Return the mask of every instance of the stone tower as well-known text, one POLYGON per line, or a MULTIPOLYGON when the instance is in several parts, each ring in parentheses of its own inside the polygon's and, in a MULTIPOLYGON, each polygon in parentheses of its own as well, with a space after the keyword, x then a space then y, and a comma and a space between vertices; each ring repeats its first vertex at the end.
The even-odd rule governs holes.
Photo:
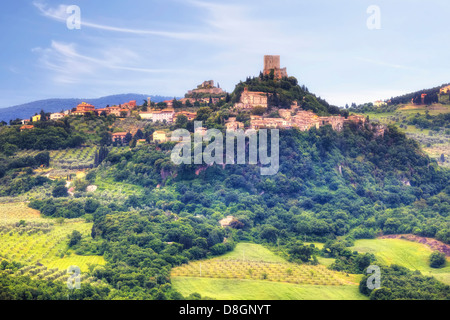
POLYGON ((264 75, 269 75, 273 69, 274 75, 276 79, 280 79, 284 77, 287 77, 287 72, 286 68, 281 69, 280 64, 281 66, 280 60, 280 56, 278 55, 265 55, 264 58, 264 75))

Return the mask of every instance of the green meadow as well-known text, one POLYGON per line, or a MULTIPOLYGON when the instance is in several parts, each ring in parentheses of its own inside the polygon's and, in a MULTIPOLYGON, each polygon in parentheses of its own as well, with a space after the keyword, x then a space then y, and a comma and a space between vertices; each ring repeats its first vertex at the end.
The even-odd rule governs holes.
POLYGON ((276 283, 265 281, 216 279, 206 278, 176 277, 171 279, 173 286, 182 294, 186 296, 195 292, 199 293, 204 297, 208 297, 221 300, 366 300, 369 299, 360 293, 357 286, 327 286, 305 285, 298 285, 287 283, 276 283))
POLYGON ((355 241, 355 246, 350 249, 363 253, 373 253, 380 262, 387 265, 396 264, 412 270, 419 270, 423 275, 430 276, 434 276, 437 280, 450 285, 450 258, 447 258, 447 266, 439 269, 431 268, 429 265, 429 258, 433 250, 423 244, 401 239, 376 239, 372 240, 359 240, 355 241))

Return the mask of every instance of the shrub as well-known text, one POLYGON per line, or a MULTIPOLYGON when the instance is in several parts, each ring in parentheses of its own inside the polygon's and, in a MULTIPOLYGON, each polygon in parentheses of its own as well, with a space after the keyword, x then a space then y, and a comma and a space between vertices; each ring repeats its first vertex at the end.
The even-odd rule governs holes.
POLYGON ((430 257, 430 267, 435 268, 441 268, 445 266, 446 262, 446 255, 443 253, 436 251, 437 252, 433 252, 430 257))

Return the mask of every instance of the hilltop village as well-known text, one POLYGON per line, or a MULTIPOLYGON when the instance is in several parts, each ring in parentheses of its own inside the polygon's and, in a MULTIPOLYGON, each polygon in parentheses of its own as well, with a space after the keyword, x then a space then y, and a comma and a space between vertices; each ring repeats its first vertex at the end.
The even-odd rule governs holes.
MULTIPOLYGON (((290 108, 281 108, 277 106, 270 105, 271 93, 251 91, 246 86, 240 94, 240 98, 235 103, 231 104, 230 117, 224 121, 225 128, 232 131, 243 129, 291 129, 295 128, 304 131, 329 125, 336 131, 342 131, 345 123, 351 122, 365 124, 367 120, 363 115, 351 115, 345 118, 341 115, 325 116, 320 116, 310 110, 302 110, 302 101, 293 101, 290 108), (250 113, 249 123, 238 121, 236 116, 240 113, 250 113), (256 109, 264 111, 257 114, 253 113, 256 109), (277 111, 274 117, 273 110, 277 111)), ((215 85, 213 79, 202 83, 195 89, 188 91, 183 99, 173 99, 157 103, 153 102, 149 97, 141 107, 136 101, 131 101, 118 105, 99 108, 84 102, 72 109, 49 115, 49 120, 58 120, 70 116, 84 116, 90 114, 97 116, 106 116, 113 115, 118 118, 127 118, 134 117, 138 119, 169 126, 175 122, 179 116, 185 116, 189 122, 196 119, 199 108, 216 105, 220 102, 225 103, 230 103, 230 94, 221 89, 219 84, 215 85)), ((264 59, 264 68, 261 74, 266 77, 270 77, 276 81, 288 78, 287 69, 280 67, 280 56, 266 55, 264 59)), ((42 115, 36 115, 28 119, 22 121, 21 131, 33 129, 33 123, 41 120, 42 115)), ((155 131, 153 141, 164 142, 168 141, 169 135, 164 131, 155 131)), ((113 141, 122 141, 128 132, 113 133, 113 141)), ((380 126, 374 128, 378 136, 384 134, 384 127, 380 126)), ((203 133, 207 128, 199 128, 203 133)))

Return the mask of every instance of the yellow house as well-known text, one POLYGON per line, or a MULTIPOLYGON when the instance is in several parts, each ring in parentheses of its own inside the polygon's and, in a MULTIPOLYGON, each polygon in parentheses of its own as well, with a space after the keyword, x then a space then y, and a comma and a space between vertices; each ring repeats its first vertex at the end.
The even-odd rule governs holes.
POLYGON ((32 117, 32 122, 37 122, 41 120, 41 115, 36 115, 32 117))
POLYGON ((168 140, 166 133, 167 132, 161 131, 155 131, 153 134, 153 142, 157 142, 162 143, 169 141, 168 140))
POLYGON ((450 92, 450 85, 448 86, 446 86, 440 89, 440 94, 446 94, 450 92))

